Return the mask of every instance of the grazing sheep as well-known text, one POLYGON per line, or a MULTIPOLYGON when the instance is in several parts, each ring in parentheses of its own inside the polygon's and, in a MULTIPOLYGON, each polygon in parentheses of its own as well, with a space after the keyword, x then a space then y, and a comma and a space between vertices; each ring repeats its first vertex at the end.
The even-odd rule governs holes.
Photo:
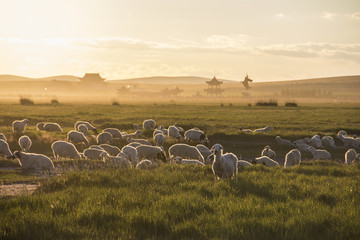
POLYGON ((345 164, 351 164, 353 160, 354 161, 355 160, 357 155, 356 150, 352 149, 349 149, 345 154, 345 164))
POLYGON ((2 140, 7 141, 7 140, 6 136, 2 133, 0 133, 0 140, 2 140))
POLYGON ((123 137, 119 129, 115 128, 107 128, 103 130, 103 132, 107 132, 111 134, 113 138, 114 138, 122 140, 123 138, 123 137))
POLYGON ((200 152, 202 155, 205 161, 208 157, 208 156, 212 154, 211 150, 209 148, 202 144, 198 144, 197 146, 196 144, 196 147, 200 152))
POLYGON ((255 132, 251 129, 245 129, 241 127, 239 127, 240 130, 247 133, 252 133, 255 132))
POLYGON ((97 135, 97 144, 102 144, 109 143, 111 144, 113 140, 113 138, 111 134, 107 132, 103 132, 97 135))
POLYGON ((67 134, 67 141, 71 142, 75 144, 76 143, 83 143, 88 146, 90 144, 89 142, 83 133, 78 131, 72 130, 67 134))
POLYGON ((313 146, 315 148, 320 148, 322 147, 322 143, 321 139, 319 135, 315 135, 311 138, 307 138, 306 137, 305 142, 311 146, 313 146))
POLYGON ((147 159, 143 159, 143 160, 139 162, 136 166, 137 169, 147 170, 152 168, 153 166, 153 165, 152 161, 151 161, 147 159))
POLYGON ((175 144, 171 146, 168 151, 170 159, 171 160, 178 156, 183 158, 186 159, 196 159, 202 162, 204 162, 204 159, 202 155, 198 149, 196 147, 185 144, 175 144))
POLYGON ((261 153, 261 156, 267 156, 272 159, 275 159, 276 155, 276 154, 272 149, 271 150, 269 145, 268 145, 266 146, 265 146, 261 153))
POLYGON ((65 141, 55 141, 51 146, 51 147, 54 157, 55 160, 59 160, 61 158, 80 159, 84 159, 73 144, 65 141))
POLYGON ((143 145, 152 145, 150 142, 144 139, 134 139, 130 137, 130 138, 127 139, 127 141, 128 143, 135 142, 139 143, 143 145))
POLYGON ((313 156, 314 159, 331 159, 331 155, 328 151, 319 149, 315 149, 314 147, 310 146, 309 148, 308 146, 307 152, 311 152, 313 156))
POLYGON ((83 133, 85 135, 89 135, 87 126, 85 124, 82 124, 78 125, 78 131, 83 133))
POLYGON ((299 165, 301 161, 301 154, 299 150, 297 149, 293 149, 286 154, 285 158, 284 167, 287 168, 292 166, 299 165))
POLYGON ((97 145, 92 145, 88 148, 91 149, 105 150, 104 151, 106 150, 101 147, 97 145))
POLYGON ((182 159, 181 157, 177 156, 175 159, 175 163, 180 164, 187 164, 196 165, 205 166, 205 164, 204 163, 199 161, 200 160, 192 159, 182 159))
POLYGON ((59 124, 57 123, 47 122, 49 123, 45 123, 43 127, 44 130, 48 132, 63 132, 63 131, 59 124))
POLYGON ((256 133, 257 132, 264 133, 268 132, 273 129, 271 126, 267 126, 262 128, 256 129, 252 132, 256 133))
POLYGON ((305 143, 299 143, 295 141, 294 144, 294 145, 300 152, 304 152, 308 150, 306 149, 311 145, 308 145, 308 144, 304 142, 305 143))
POLYGON ((340 130, 337 134, 338 139, 339 137, 340 136, 347 136, 347 132, 344 130, 340 130))
POLYGON ((156 124, 155 120, 151 119, 146 119, 148 120, 144 120, 143 123, 143 128, 147 130, 154 129, 156 125, 156 124))
POLYGON ((161 147, 152 146, 146 145, 141 145, 137 147, 136 146, 138 160, 143 159, 148 159, 152 160, 159 159, 163 161, 164 162, 166 162, 167 158, 166 159, 166 154, 163 148, 161 147))
POLYGON ((215 157, 214 153, 212 152, 205 160, 205 164, 207 165, 211 164, 211 166, 213 162, 215 157))
POLYGON ((36 129, 40 131, 44 131, 44 128, 45 122, 40 122, 36 124, 36 129))
POLYGON ((26 152, 27 153, 29 151, 32 144, 32 142, 30 138, 26 135, 23 136, 18 139, 18 143, 22 151, 26 152))
POLYGON ((153 132, 153 137, 155 137, 155 135, 160 134, 164 134, 163 131, 159 129, 155 129, 153 132))
POLYGON ((153 137, 155 142, 156 146, 162 147, 165 143, 166 142, 166 138, 164 134, 162 133, 158 133, 160 134, 157 134, 153 137))
POLYGON ((85 149, 83 153, 86 159, 93 160, 102 160, 102 155, 100 154, 105 153, 107 152, 105 150, 101 150, 92 148, 87 148, 89 149, 85 149))
POLYGON ((330 136, 324 136, 321 138, 321 142, 324 147, 329 147, 336 148, 335 142, 333 138, 330 136))
POLYGON ((262 156, 257 158, 256 158, 251 162, 254 164, 263 164, 268 167, 274 167, 279 166, 278 162, 276 162, 276 161, 272 159, 267 156, 262 156))
POLYGON ((121 150, 121 152, 126 154, 128 157, 128 158, 134 167, 138 162, 138 155, 137 148, 130 146, 124 146, 121 150))
POLYGON ((0 139, 0 155, 6 155, 8 159, 9 158, 13 155, 12 154, 9 147, 8 143, 2 139, 0 139))
POLYGON ((159 126, 161 127, 158 127, 158 130, 162 131, 162 133, 166 136, 168 136, 168 129, 163 126, 159 126))
POLYGON ((205 136, 204 132, 200 130, 194 129, 190 129, 185 132, 184 135, 185 140, 199 142, 203 142, 207 143, 208 141, 208 140, 205 136))
MULTIPOLYGON (((175 126, 178 130, 180 132, 184 132, 184 129, 181 127, 176 123, 172 126, 175 126)), ((195 127, 196 128, 192 128, 196 130, 200 130, 200 129, 195 127)))
POLYGON ((136 142, 132 142, 130 143, 129 143, 125 146, 131 146, 137 148, 135 147, 139 146, 143 144, 136 142))
POLYGON ((12 123, 13 131, 14 133, 19 134, 24 132, 27 124, 28 122, 27 118, 22 120, 16 120, 12 123))
POLYGON ((88 128, 88 131, 95 131, 93 132, 97 133, 97 129, 88 122, 86 121, 77 121, 74 125, 75 130, 78 131, 79 131, 79 125, 83 124, 87 126, 86 127, 88 128))
POLYGON ((121 151, 118 147, 107 144, 102 144, 99 146, 112 156, 117 156, 121 151))
POLYGON ((126 168, 131 168, 131 164, 127 157, 119 156, 120 157, 110 156, 107 152, 103 152, 102 151, 101 156, 104 162, 113 164, 114 165, 117 167, 126 168))
POLYGON ((350 148, 358 148, 360 144, 360 140, 353 137, 349 137, 345 135, 338 135, 338 137, 343 143, 345 147, 350 148))
POLYGON ((123 137, 128 138, 137 138, 142 134, 144 133, 140 130, 137 130, 136 132, 128 134, 128 133, 123 134, 123 137))
POLYGON ((50 170, 54 169, 54 165, 51 159, 48 157, 42 154, 28 153, 21 152, 19 151, 15 151, 13 155, 13 158, 17 158, 19 160, 19 164, 21 165, 23 169, 40 170, 50 170))
POLYGON ((215 183, 218 179, 231 178, 233 175, 235 178, 236 183, 237 181, 237 171, 238 173, 237 163, 238 159, 237 158, 233 153, 229 153, 223 154, 223 147, 219 144, 215 144, 211 149, 214 153, 215 158, 212 164, 212 169, 215 179, 215 183))
POLYGON ((276 136, 275 141, 276 139, 277 144, 287 146, 293 146, 293 144, 290 140, 284 139, 283 139, 279 136, 276 136))
POLYGON ((249 161, 242 160, 238 160, 237 163, 238 168, 243 167, 252 166, 254 165, 248 162, 249 161))
POLYGON ((168 137, 170 138, 174 138, 178 140, 178 142, 181 138, 181 136, 177 127, 173 126, 169 126, 168 131, 168 137))

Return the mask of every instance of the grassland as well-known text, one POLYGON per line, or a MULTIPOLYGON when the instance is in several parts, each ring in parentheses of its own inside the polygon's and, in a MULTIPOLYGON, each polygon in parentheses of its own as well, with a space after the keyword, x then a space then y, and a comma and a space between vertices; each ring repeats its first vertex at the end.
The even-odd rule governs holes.
MULTIPOLYGON (((210 167, 184 166, 164 164, 147 172, 134 169, 115 169, 105 166, 84 168, 49 178, 35 175, 21 170, 15 162, 0 158, 0 166, 10 166, 12 170, 0 169, 0 183, 5 184, 17 182, 41 182, 39 189, 32 196, 6 197, 0 198, 0 239, 196 239, 357 239, 360 235, 360 164, 346 166, 342 164, 346 148, 330 149, 333 161, 306 161, 301 165, 290 169, 258 167, 240 169, 238 183, 231 180, 215 183, 210 167)), ((277 152, 277 160, 281 163, 289 148, 277 146, 274 141, 276 134, 292 140, 317 134, 334 136, 341 128, 354 134, 360 134, 360 109, 357 105, 281 107, 250 107, 243 105, 176 105, 147 104, 110 106, 104 105, 36 105, 32 106, 0 105, 0 129, 8 138, 11 150, 17 150, 16 136, 11 133, 11 122, 16 119, 30 119, 26 134, 33 139, 32 151, 51 155, 50 146, 54 140, 63 139, 77 120, 89 120, 100 129, 112 126, 128 132, 134 131, 132 124, 140 124, 144 119, 153 118, 160 125, 167 126, 176 122, 186 129, 196 126, 204 130, 212 143, 221 143, 227 152, 232 152, 248 161, 259 155, 263 147, 268 144, 277 152), (44 133, 35 130, 35 124, 41 121, 56 121, 64 128, 64 133, 44 133), (241 132, 238 127, 253 128, 263 127, 269 125, 275 129, 267 134, 250 134, 241 132)), ((303 154, 303 159, 309 159, 311 155, 303 154)), ((150 131, 145 133, 146 138, 152 136, 150 131)), ((57 166, 66 164, 62 162, 54 162, 57 166)), ((165 148, 175 142, 169 141, 165 148)), ((124 143, 116 142, 120 148, 124 143)))

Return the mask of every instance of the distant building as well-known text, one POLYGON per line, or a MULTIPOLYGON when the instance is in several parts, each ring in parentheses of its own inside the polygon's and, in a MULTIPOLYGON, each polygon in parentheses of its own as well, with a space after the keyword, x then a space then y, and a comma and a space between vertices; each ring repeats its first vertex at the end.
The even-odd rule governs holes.
POLYGON ((81 83, 94 84, 104 84, 105 82, 104 83, 105 78, 102 78, 99 73, 85 73, 85 75, 81 78, 79 78, 81 83))
POLYGON ((208 88, 203 90, 207 93, 208 96, 221 96, 221 93, 225 90, 221 89, 220 90, 220 86, 223 82, 216 79, 215 75, 211 80, 205 82, 208 84, 208 88))
POLYGON ((209 88, 211 88, 215 87, 216 88, 220 88, 220 86, 223 82, 216 79, 215 75, 212 80, 206 81, 206 84, 207 82, 209 88))
POLYGON ((161 90, 161 95, 163 96, 172 97, 176 96, 180 96, 181 94, 184 90, 180 89, 177 85, 177 87, 173 89, 164 88, 166 89, 161 90))

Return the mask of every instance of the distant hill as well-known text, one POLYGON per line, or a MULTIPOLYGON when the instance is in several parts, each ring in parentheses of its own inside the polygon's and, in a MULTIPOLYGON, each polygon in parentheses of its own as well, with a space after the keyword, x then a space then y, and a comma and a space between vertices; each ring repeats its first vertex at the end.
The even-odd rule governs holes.
MULTIPOLYGON (((134 78, 130 79, 116 80, 108 80, 107 82, 111 83, 122 84, 128 83, 137 84, 187 84, 204 84, 206 80, 207 81, 212 79, 213 78, 208 78, 192 76, 179 76, 175 77, 157 76, 153 76, 155 77, 134 78)), ((238 81, 219 79, 217 80, 222 81, 225 83, 237 83, 238 81)))
POLYGON ((79 77, 74 76, 70 75, 64 75, 54 76, 39 78, 32 78, 20 76, 12 75, 0 75, 0 81, 40 81, 50 81, 54 80, 61 81, 79 81, 79 77))

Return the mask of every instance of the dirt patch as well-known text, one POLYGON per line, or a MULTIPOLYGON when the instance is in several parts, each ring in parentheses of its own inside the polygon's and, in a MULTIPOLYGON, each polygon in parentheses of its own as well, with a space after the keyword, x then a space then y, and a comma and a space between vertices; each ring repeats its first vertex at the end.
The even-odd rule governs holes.
POLYGON ((33 193, 40 185, 38 184, 20 183, 15 183, 13 184, 5 185, 1 185, 0 188, 0 197, 10 196, 29 195, 33 193))

